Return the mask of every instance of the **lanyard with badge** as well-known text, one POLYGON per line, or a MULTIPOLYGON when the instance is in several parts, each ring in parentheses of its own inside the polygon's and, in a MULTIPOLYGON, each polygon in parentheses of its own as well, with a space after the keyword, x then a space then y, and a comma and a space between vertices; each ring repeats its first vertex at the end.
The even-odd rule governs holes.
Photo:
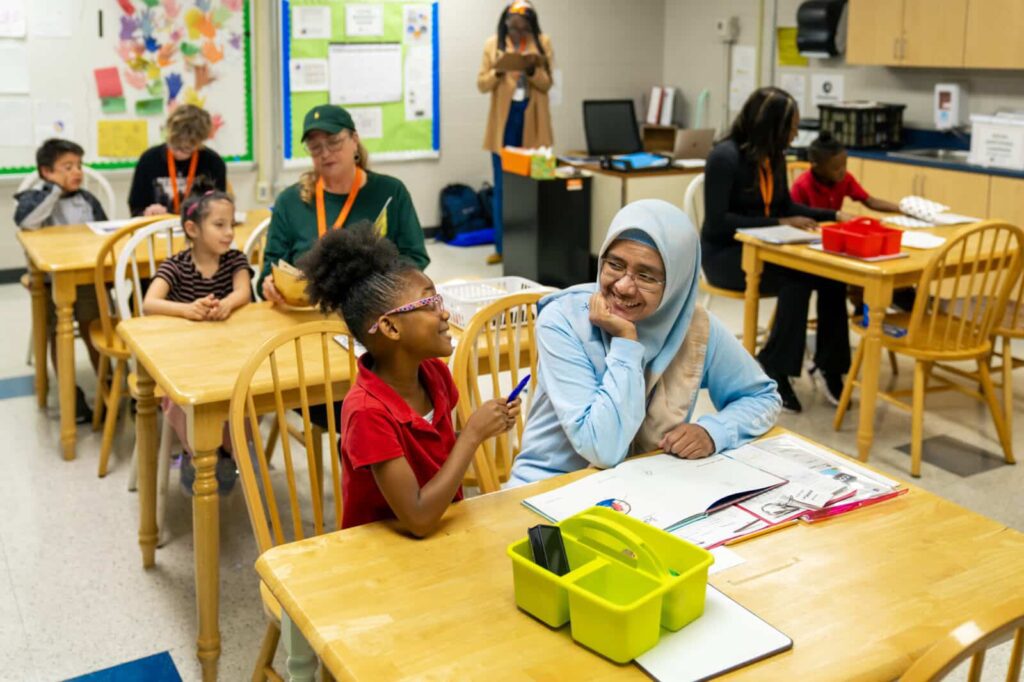
MULTIPOLYGON (((177 173, 176 163, 172 152, 170 146, 167 146, 167 153, 168 175, 170 181, 173 204, 173 212, 176 214, 180 213, 180 199, 178 190, 177 173)), ((184 194, 186 197, 190 194, 195 178, 198 160, 198 150, 194 150, 191 156, 184 194)))
MULTIPOLYGON (((365 170, 356 166, 353 184, 346 200, 331 229, 337 229, 343 226, 349 214, 365 178, 365 170)), ((323 178, 318 178, 315 189, 318 235, 322 238, 327 231, 324 198, 324 187, 323 178)))
POLYGON ((769 158, 765 159, 762 163, 759 169, 759 176, 760 190, 764 205, 764 212, 766 217, 770 215, 772 202, 774 194, 774 189, 773 174, 769 158))

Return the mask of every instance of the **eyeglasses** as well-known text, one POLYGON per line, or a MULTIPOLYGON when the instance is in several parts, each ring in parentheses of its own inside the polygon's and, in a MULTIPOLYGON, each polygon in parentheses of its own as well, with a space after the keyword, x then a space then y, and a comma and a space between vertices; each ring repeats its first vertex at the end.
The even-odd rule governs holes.
POLYGON ((343 134, 327 137, 324 143, 317 143, 311 144, 307 143, 303 143, 304 149, 313 157, 321 156, 325 151, 334 152, 339 151, 343 146, 350 136, 343 134))
POLYGON ((665 283, 665 281, 657 278, 650 274, 645 272, 631 272, 624 262, 614 259, 602 259, 602 276, 606 275, 613 280, 613 283, 618 281, 627 276, 631 279, 639 290, 647 292, 657 292, 665 283))
POLYGON ((429 307, 435 311, 440 311, 444 310, 443 298, 441 294, 435 294, 433 295, 395 308, 381 315, 377 322, 375 322, 368 331, 371 335, 378 330, 381 318, 391 315, 409 312, 422 308, 429 307))

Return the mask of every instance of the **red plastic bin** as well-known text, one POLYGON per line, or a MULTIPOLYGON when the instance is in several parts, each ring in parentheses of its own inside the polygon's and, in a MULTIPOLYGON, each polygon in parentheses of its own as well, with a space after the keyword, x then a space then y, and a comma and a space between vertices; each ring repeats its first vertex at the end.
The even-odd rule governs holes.
POLYGON ((851 221, 822 227, 823 250, 831 252, 845 254, 866 258, 897 254, 900 250, 902 231, 882 226, 878 220, 867 217, 861 217, 851 221))

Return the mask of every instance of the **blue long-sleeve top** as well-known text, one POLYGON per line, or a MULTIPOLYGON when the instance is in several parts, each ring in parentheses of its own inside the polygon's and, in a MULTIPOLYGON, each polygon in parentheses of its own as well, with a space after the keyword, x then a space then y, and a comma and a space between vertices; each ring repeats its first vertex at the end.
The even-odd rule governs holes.
MULTIPOLYGON (((509 486, 519 485, 587 467, 592 464, 606 469, 624 461, 647 413, 642 343, 613 337, 606 353, 600 330, 594 326, 592 337, 582 340, 563 305, 547 305, 539 313, 535 338, 539 350, 537 391, 528 418, 521 451, 514 462, 509 486), (601 353, 586 352, 600 347, 601 353)), ((710 327, 701 387, 707 389, 717 413, 700 416, 695 422, 704 428, 713 440, 716 452, 730 450, 770 430, 782 407, 775 384, 720 321, 709 313, 710 327)), ((691 419, 696 396, 692 397, 687 422, 691 419)))

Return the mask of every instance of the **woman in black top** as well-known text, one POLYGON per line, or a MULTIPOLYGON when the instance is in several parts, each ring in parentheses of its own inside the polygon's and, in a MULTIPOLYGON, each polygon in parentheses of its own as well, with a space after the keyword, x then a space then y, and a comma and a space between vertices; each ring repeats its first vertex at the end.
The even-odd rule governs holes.
MULTIPOLYGON (((797 104, 789 94, 772 86, 752 92, 725 139, 714 147, 705 166, 705 220, 702 231, 703 269, 711 285, 737 291, 745 291, 745 274, 741 267, 742 244, 733 239, 737 228, 785 224, 800 228, 815 228, 818 221, 836 221, 837 211, 810 208, 791 201, 783 151, 796 136, 799 117, 797 104)), ((850 363, 845 284, 766 263, 760 285, 761 293, 778 296, 775 319, 767 342, 757 357, 768 375, 777 382, 784 409, 797 413, 802 409, 788 378, 801 375, 810 293, 817 290, 818 335, 812 375, 819 371, 827 398, 835 405, 843 387, 842 376, 848 371, 850 363)))

